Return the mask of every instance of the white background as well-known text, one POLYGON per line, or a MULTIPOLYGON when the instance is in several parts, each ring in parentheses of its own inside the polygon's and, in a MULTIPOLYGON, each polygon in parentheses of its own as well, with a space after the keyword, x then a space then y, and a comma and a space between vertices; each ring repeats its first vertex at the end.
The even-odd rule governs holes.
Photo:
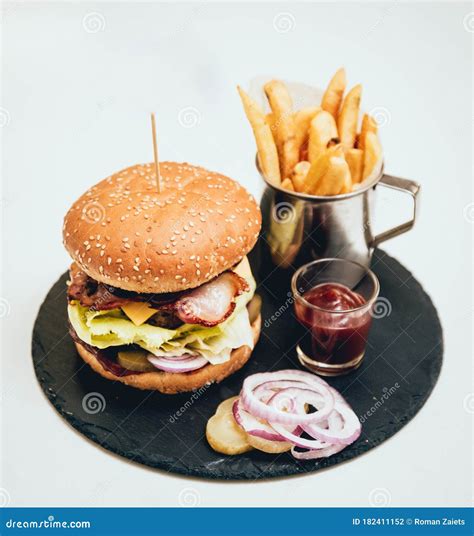
MULTIPOLYGON (((474 10, 470 4, 359 4, 214 4, 64 3, 4 4, 3 9, 3 66, 1 112, 3 143, 3 288, 1 296, 3 337, 1 494, 15 505, 179 505, 186 493, 201 505, 247 505, 368 506, 378 495, 383 505, 470 505, 472 498, 472 457, 471 241, 473 218, 471 183, 472 136, 471 61, 474 10), (316 474, 283 480, 252 483, 222 483, 183 478, 131 464, 96 447, 65 424, 43 395, 35 379, 30 354, 31 330, 38 308, 49 288, 70 263, 61 243, 61 219, 73 200, 97 180, 128 165, 152 159, 148 112, 157 112, 161 157, 202 164, 230 175, 259 195, 262 186, 253 167, 254 143, 235 90, 236 83, 246 85, 256 75, 265 74, 323 86, 340 65, 346 66, 350 83, 364 83, 363 107, 379 111, 388 172, 417 180, 423 184, 422 210, 415 230, 383 246, 414 272, 432 297, 441 316, 445 337, 445 359, 439 383, 423 410, 396 436, 361 458, 316 474)), ((383 194, 379 201, 381 229, 409 214, 407 202, 383 194)))

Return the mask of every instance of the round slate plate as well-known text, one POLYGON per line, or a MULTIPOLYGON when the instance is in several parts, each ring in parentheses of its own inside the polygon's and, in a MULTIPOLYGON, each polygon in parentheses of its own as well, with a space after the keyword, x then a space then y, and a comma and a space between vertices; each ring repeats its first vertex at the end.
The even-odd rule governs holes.
POLYGON ((364 362, 358 370, 346 376, 328 380, 346 397, 363 423, 362 435, 357 441, 338 454, 322 460, 298 462, 288 454, 272 455, 256 451, 237 456, 222 456, 208 446, 205 436, 205 424, 221 401, 238 393, 245 376, 256 372, 299 367, 293 348, 301 330, 294 317, 291 301, 285 293, 279 298, 269 279, 260 284, 258 292, 263 296, 262 335, 250 361, 243 369, 220 384, 204 388, 197 392, 179 395, 164 395, 154 392, 144 392, 104 379, 92 371, 77 354, 67 330, 66 298, 65 293, 67 274, 63 275, 51 289, 40 309, 34 328, 32 344, 34 367, 40 384, 49 400, 63 417, 82 434, 106 449, 137 463, 171 472, 213 479, 260 479, 315 471, 357 457, 378 445, 400 430, 422 407, 435 385, 442 363, 442 329, 434 306, 420 285, 406 269, 382 251, 376 251, 372 265, 381 282, 381 295, 385 300, 390 314, 374 321, 364 362))

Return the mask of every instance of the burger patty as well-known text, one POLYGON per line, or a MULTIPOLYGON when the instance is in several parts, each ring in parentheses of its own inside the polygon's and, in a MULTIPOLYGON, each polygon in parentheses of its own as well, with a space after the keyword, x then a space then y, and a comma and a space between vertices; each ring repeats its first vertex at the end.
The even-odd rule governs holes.
POLYGON ((127 291, 99 282, 89 277, 77 264, 73 263, 70 269, 70 282, 67 295, 69 301, 77 301, 84 307, 94 310, 109 310, 119 308, 131 302, 146 302, 159 313, 160 317, 165 319, 170 327, 181 323, 200 324, 210 328, 222 322, 231 315, 235 308, 235 298, 244 292, 249 291, 249 286, 247 281, 231 270, 224 272, 211 281, 199 287, 175 293, 158 294, 142 293, 127 291))

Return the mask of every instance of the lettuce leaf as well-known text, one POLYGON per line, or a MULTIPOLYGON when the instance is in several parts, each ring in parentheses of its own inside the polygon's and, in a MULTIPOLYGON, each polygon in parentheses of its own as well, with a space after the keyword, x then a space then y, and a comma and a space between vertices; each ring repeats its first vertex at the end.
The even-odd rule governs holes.
POLYGON ((225 322, 210 328, 199 325, 185 324, 176 329, 168 329, 145 323, 137 327, 120 309, 104 311, 94 311, 83 307, 78 303, 71 303, 68 307, 69 319, 79 338, 88 344, 103 349, 112 346, 117 346, 131 344, 137 344, 145 350, 159 356, 178 356, 188 352, 196 352, 204 356, 214 365, 228 360, 233 349, 243 345, 247 345, 253 348, 253 336, 246 305, 253 296, 256 286, 254 278, 246 278, 250 286, 250 291, 243 294, 237 298, 235 311, 225 322))

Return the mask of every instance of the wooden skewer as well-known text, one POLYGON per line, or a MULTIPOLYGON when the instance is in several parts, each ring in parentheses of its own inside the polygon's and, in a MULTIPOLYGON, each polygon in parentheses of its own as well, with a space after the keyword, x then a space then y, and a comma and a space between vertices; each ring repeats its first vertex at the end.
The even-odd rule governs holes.
POLYGON ((158 151, 156 133, 155 114, 151 113, 152 132, 153 142, 154 158, 156 178, 158 193, 161 193, 162 189, 162 184, 161 180, 160 167, 158 156, 158 151))

